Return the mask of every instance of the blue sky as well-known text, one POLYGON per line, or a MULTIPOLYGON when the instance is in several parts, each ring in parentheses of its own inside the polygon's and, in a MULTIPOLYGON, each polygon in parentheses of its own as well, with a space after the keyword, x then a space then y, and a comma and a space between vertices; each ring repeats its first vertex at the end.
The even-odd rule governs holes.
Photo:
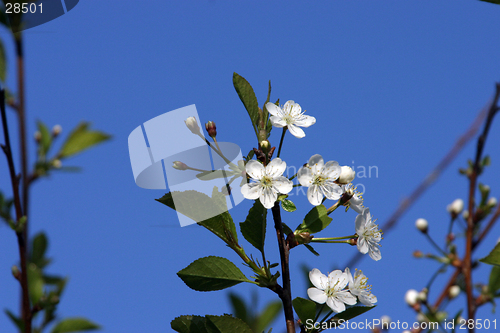
MULTIPOLYGON (((253 86, 260 105, 266 100, 268 79, 272 81, 272 100, 294 100, 319 121, 300 140, 288 135, 281 156, 290 165, 302 165, 315 153, 356 169, 376 167, 379 174, 355 180, 366 188, 365 204, 382 224, 410 191, 429 173, 492 96, 495 82, 500 80, 498 18, 500 6, 471 0, 441 1, 320 1, 258 2, 228 1, 105 1, 81 1, 72 11, 55 20, 25 32, 27 108, 30 137, 37 118, 49 125, 62 124, 64 135, 81 120, 90 120, 94 127, 112 134, 113 140, 66 162, 84 168, 80 174, 57 174, 36 184, 32 191, 31 232, 46 231, 50 240, 49 256, 55 259, 48 271, 71 276, 59 310, 60 316, 85 316, 102 325, 104 332, 170 332, 170 320, 182 314, 221 314, 230 310, 226 291, 203 293, 192 291, 174 274, 201 256, 220 255, 237 263, 244 273, 250 273, 222 243, 200 226, 179 227, 175 212, 153 200, 165 194, 160 190, 145 190, 135 186, 128 154, 127 137, 136 126, 163 113, 195 103, 202 122, 216 121, 219 140, 237 143, 245 153, 256 145, 250 121, 232 85, 233 71, 245 77, 253 86)), ((429 219, 431 233, 441 244, 447 224, 446 205, 458 197, 466 198, 467 184, 457 171, 475 151, 471 142, 452 165, 382 241, 382 261, 376 262, 367 257, 355 266, 366 272, 379 305, 365 316, 369 319, 389 315, 395 320, 414 322, 415 314, 403 303, 406 289, 422 289, 438 264, 412 258, 413 250, 432 251, 413 224, 420 216, 429 219)), ((293 296, 306 297, 306 284, 298 267, 304 262, 325 272, 344 267, 357 248, 319 244, 315 249, 322 254, 317 258, 301 247, 291 251, 293 296)), ((9 269, 18 260, 15 236, 4 226, 0 228, 0 308, 18 309, 18 286, 9 269)), ((486 149, 493 161, 482 181, 491 186, 493 196, 499 197, 500 182, 498 178, 500 126, 494 122, 486 149)), ((355 212, 334 212, 332 224, 323 235, 340 236, 353 233, 355 212)), ((298 213, 283 213, 285 222, 295 227, 311 207, 305 197, 294 197, 298 213)), ((8 52, 9 69, 8 86, 15 88, 13 45, 4 29, 0 33, 8 52)), ((498 225, 475 255, 486 256, 500 235, 498 225)), ((247 201, 230 211, 236 223, 243 221, 252 202, 247 201)), ((9 187, 5 158, 0 159, 0 188, 5 192, 9 187)), ((279 260, 274 239, 266 247, 269 259, 279 260)), ((248 296, 254 285, 237 285, 230 290, 248 296)), ((477 318, 493 318, 489 304, 480 310, 477 318)), ((275 297, 269 290, 258 290, 262 301, 275 297)), ((14 331, 6 317, 0 315, 0 327, 14 331)), ((487 270, 481 270, 475 281, 487 282, 487 270)), ((274 131, 270 143, 278 145, 280 131, 274 131)), ((283 326, 282 318, 274 325, 278 333, 283 326)), ((439 291, 437 287, 429 296, 434 300, 439 291)), ((245 243, 247 252, 255 253, 249 244, 245 243)), ((36 156, 32 142, 30 158, 36 156)), ((269 240, 274 235, 269 224, 269 240)))

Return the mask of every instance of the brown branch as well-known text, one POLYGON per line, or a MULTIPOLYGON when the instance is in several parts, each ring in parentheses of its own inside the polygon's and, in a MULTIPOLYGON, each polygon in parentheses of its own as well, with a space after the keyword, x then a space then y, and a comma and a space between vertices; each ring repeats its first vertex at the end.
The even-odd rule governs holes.
POLYGON ((283 287, 278 294, 283 304, 284 312, 286 321, 287 333, 295 333, 295 327, 291 293, 291 289, 289 265, 289 248, 285 241, 285 238, 283 233, 282 222, 280 212, 279 202, 276 202, 272 210, 278 242, 280 254, 282 274, 283 287))
MULTIPOLYGON (((409 196, 403 199, 398 207, 381 227, 385 235, 393 228, 404 214, 439 177, 443 171, 447 168, 469 141, 473 139, 487 115, 492 103, 489 102, 479 113, 469 127, 458 139, 455 144, 441 160, 437 165, 424 179, 411 193, 409 196)), ((351 267, 355 265, 363 256, 359 252, 353 255, 346 266, 351 267)))
POLYGON ((499 218, 500 216, 500 205, 497 205, 497 208, 494 214, 490 220, 487 225, 481 233, 479 237, 473 242, 472 247, 472 251, 474 251, 491 229, 499 218))
MULTIPOLYGON (((500 84, 496 84, 496 89, 495 96, 488 110, 488 114, 482 134, 479 137, 477 143, 476 155, 472 172, 469 177, 469 194, 468 207, 469 215, 467 219, 466 242, 466 250, 463 262, 462 270, 464 274, 467 299, 467 303, 468 319, 474 319, 476 310, 475 301, 472 290, 473 286, 472 275, 472 255, 474 231, 476 218, 475 203, 475 195, 477 179, 481 171, 481 159, 488 134, 494 117, 498 110, 497 102, 500 96, 500 84)), ((475 328, 471 328, 469 332, 473 333, 475 328)))
MULTIPOLYGON (((31 318, 32 316, 30 306, 27 273, 27 240, 24 232, 25 228, 25 224, 21 230, 16 230, 20 260, 20 276, 18 276, 21 286, 21 299, 22 319, 24 323, 24 331, 27 333, 31 333, 31 318)), ((16 176, 15 167, 13 160, 5 108, 5 90, 0 90, 0 108, 4 134, 5 144, 1 146, 7 158, 13 192, 17 223, 16 221, 16 227, 19 223, 24 215, 21 204, 21 197, 19 191, 19 177, 16 176)))

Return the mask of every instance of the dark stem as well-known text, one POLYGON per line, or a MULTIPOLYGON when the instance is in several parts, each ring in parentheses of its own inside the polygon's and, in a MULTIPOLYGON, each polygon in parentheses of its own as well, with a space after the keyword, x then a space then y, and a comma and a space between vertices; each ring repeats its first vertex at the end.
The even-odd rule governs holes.
POLYGON ((282 282, 283 286, 281 292, 278 294, 283 304, 285 317, 286 321, 287 333, 295 333, 295 329, 293 309, 292 305, 291 288, 289 266, 289 247, 285 241, 285 238, 283 233, 282 222, 280 213, 279 202, 276 202, 272 210, 279 247, 281 264, 282 274, 282 282))
POLYGON ((282 135, 281 137, 279 146, 277 156, 279 159, 280 155, 280 154, 282 146, 284 139, 287 129, 287 127, 284 127, 283 130, 282 135))
MULTIPOLYGON (((498 100, 500 96, 500 84, 496 84, 496 91, 495 96, 490 106, 484 128, 482 133, 479 137, 477 143, 476 155, 472 173, 469 177, 469 198, 468 205, 469 215, 467 219, 466 244, 466 250, 463 262, 462 271, 465 278, 465 282, 467 298, 467 303, 468 319, 474 319, 476 308, 472 290, 473 286, 472 275, 472 256, 474 231, 476 218, 475 217, 475 192, 477 179, 481 170, 480 164, 484 147, 489 131, 493 119, 498 110, 498 100)), ((469 332, 473 333, 475 328, 470 328, 469 332)))
MULTIPOLYGON (((27 273, 27 243, 25 231, 26 223, 23 229, 16 231, 20 260, 21 307, 22 319, 24 323, 24 331, 27 333, 31 333, 31 313, 29 297, 27 273)), ((17 221, 16 226, 24 215, 22 210, 21 201, 21 197, 19 191, 19 179, 16 175, 14 162, 13 159, 5 107, 5 90, 0 90, 0 107, 5 141, 5 145, 2 145, 3 150, 7 158, 13 193, 17 221)))

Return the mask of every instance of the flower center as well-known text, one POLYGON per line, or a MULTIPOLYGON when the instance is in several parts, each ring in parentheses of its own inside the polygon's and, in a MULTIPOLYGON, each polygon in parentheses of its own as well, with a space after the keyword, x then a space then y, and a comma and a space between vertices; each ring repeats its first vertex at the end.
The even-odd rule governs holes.
POLYGON ((262 186, 266 188, 272 187, 272 178, 268 176, 263 176, 265 177, 262 177, 260 181, 262 186))
POLYGON ((294 119, 292 115, 289 114, 285 115, 282 119, 287 123, 285 124, 289 125, 294 123, 294 119))
POLYGON ((315 176, 313 180, 313 185, 317 185, 320 186, 324 185, 328 178, 320 174, 320 175, 315 176))

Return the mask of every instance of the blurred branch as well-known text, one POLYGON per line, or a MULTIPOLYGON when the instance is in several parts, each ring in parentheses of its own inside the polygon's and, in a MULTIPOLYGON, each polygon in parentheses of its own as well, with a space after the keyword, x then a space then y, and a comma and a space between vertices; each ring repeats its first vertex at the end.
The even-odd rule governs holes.
MULTIPOLYGON (((26 333, 31 333, 31 313, 28 287, 27 268, 27 240, 25 232, 26 225, 24 224, 21 228, 16 230, 20 259, 20 277, 22 305, 22 317, 24 325, 24 329, 26 333)), ((7 158, 13 192, 16 215, 16 222, 15 226, 18 227, 24 215, 22 210, 20 193, 19 192, 19 178, 16 174, 13 159, 5 107, 5 90, 0 90, 0 107, 4 134, 5 144, 1 146, 7 158)))
MULTIPOLYGON (((381 227, 386 235, 397 223, 404 214, 425 192, 439 177, 442 173, 451 163, 470 140, 472 140, 479 130, 481 125, 486 117, 492 105, 496 105, 492 101, 487 104, 479 113, 469 127, 458 139, 455 144, 441 160, 437 165, 424 179, 411 193, 409 196, 403 199, 398 207, 381 227)), ((352 256, 346 266, 351 268, 364 256, 359 252, 352 256)))
MULTIPOLYGON (((476 306, 472 291, 472 256, 474 229, 477 221, 475 207, 475 195, 477 180, 477 178, 481 172, 481 167, 480 165, 486 140, 494 117, 499 109, 497 105, 500 94, 500 84, 496 83, 496 90, 494 98, 488 109, 487 117, 483 131, 479 137, 477 143, 476 155, 472 172, 469 177, 469 198, 468 205, 469 215, 467 219, 466 244, 466 250, 464 259, 462 265, 462 271, 465 277, 465 282, 467 298, 467 307, 469 320, 475 317, 476 306)), ((474 332, 474 327, 468 331, 474 332)))

